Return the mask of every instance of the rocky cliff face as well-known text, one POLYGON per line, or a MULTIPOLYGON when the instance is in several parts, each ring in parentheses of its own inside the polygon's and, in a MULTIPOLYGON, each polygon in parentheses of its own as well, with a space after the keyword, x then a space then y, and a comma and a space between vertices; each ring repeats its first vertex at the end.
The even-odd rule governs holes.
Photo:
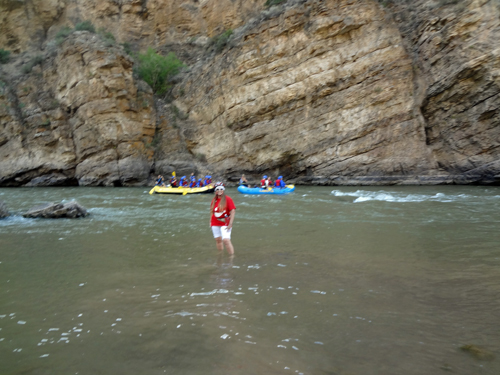
POLYGON ((405 38, 407 51, 414 61, 418 95, 418 102, 425 122, 426 144, 431 151, 441 170, 455 175, 455 181, 459 183, 480 180, 484 182, 498 181, 500 170, 500 110, 500 46, 498 42, 500 38, 500 3, 496 1, 475 0, 473 1, 441 1, 442 6, 423 1, 414 2, 412 6, 405 8, 397 5, 394 10, 400 15, 395 17, 405 38))
POLYGON ((129 42, 143 46, 154 45, 159 47, 166 43, 186 43, 199 36, 211 37, 227 29, 234 29, 244 24, 248 18, 259 13, 263 6, 264 0, 171 0, 167 1, 159 0, 34 0, 30 1, 18 0, 1 0, 0 5, 0 46, 17 52, 40 48, 65 25, 73 26, 80 21, 89 20, 99 29, 104 29, 113 33, 120 42, 129 42))
POLYGON ((205 171, 233 179, 242 172, 256 176, 262 173, 281 174, 300 183, 332 184, 457 183, 498 183, 500 179, 499 141, 500 137, 499 97, 500 87, 499 2, 483 0, 418 0, 411 2, 360 0, 292 0, 266 10, 264 1, 210 0, 143 1, 43 0, 28 2, 9 0, 0 3, 0 47, 17 52, 17 61, 2 68, 0 95, 0 185, 143 185, 153 173, 205 171), (153 97, 149 87, 132 76, 133 60, 118 46, 111 47, 95 34, 76 32, 58 46, 51 39, 63 25, 73 25, 84 18, 113 33, 120 42, 129 41, 142 48, 152 44, 162 51, 173 50, 188 63, 190 68, 176 78, 171 104, 153 97), (207 49, 208 38, 230 28, 235 30, 226 49, 219 53, 207 49), (45 59, 25 76, 15 72, 40 50, 45 59))
POLYGON ((202 62, 177 89, 186 91, 187 95, 178 97, 175 104, 190 115, 186 134, 192 152, 206 154, 207 161, 224 171, 254 171, 329 179, 333 182, 356 176, 382 176, 426 174, 435 168, 435 162, 425 143, 424 125, 415 106, 412 61, 404 49, 398 29, 377 3, 370 1, 302 2, 255 24, 242 31, 237 37, 234 48, 209 63, 202 62))
POLYGON ((155 131, 155 115, 151 89, 147 86, 141 91, 132 76, 132 61, 119 50, 108 47, 94 34, 86 32, 76 32, 58 48, 46 54, 45 59, 33 67, 32 71, 10 83, 6 73, 0 78, 4 83, 0 100, 0 119, 2 126, 0 138, 0 181, 3 186, 34 185, 64 185, 68 184, 91 185, 141 185, 146 183, 153 158, 153 149, 147 146, 152 142, 155 131))

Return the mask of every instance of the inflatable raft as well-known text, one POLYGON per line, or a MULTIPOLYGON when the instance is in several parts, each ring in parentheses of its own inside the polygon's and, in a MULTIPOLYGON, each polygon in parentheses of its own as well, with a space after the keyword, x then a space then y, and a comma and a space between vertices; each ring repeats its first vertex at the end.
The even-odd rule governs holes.
POLYGON ((239 186, 238 189, 239 192, 245 194, 251 194, 255 195, 260 194, 260 195, 273 194, 287 194, 292 192, 296 189, 294 185, 287 185, 283 188, 272 188, 262 189, 258 187, 252 188, 251 188, 244 186, 239 186))
POLYGON ((200 188, 174 187, 168 186, 166 187, 154 186, 148 194, 169 194, 182 195, 191 194, 214 193, 214 186, 215 185, 211 184, 200 188))

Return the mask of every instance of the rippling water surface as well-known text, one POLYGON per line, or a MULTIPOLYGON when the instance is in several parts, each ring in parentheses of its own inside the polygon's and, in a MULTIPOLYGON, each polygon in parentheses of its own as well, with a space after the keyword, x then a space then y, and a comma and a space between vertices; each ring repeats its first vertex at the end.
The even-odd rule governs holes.
POLYGON ((238 208, 233 234, 236 257, 218 256, 209 226, 208 207, 211 196, 150 196, 146 188, 68 188, 0 189, 0 197, 15 215, 0 221, 0 374, 378 374, 500 374, 500 189, 491 187, 299 187, 289 196, 247 196, 228 188, 238 208), (75 200, 90 210, 90 217, 83 219, 42 220, 21 218, 20 213, 39 203, 75 200), (486 352, 482 360, 459 348, 465 345, 476 345, 486 352))

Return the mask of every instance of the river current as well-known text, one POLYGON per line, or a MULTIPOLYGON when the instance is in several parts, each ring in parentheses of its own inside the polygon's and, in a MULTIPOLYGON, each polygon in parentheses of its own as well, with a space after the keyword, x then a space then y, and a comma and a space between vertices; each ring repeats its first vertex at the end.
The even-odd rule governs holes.
POLYGON ((163 196, 148 194, 148 188, 0 188, 0 197, 14 215, 0 222, 0 375, 91 374, 152 375, 161 374, 281 374, 340 375, 500 374, 500 188, 447 186, 427 187, 299 187, 288 196, 253 196, 240 194, 233 187, 226 190, 238 206, 232 237, 236 257, 218 255, 210 229, 208 212, 211 195, 163 196), (85 219, 25 219, 19 214, 40 203, 76 200, 91 212, 85 219), (460 349, 470 344, 480 352, 460 349))

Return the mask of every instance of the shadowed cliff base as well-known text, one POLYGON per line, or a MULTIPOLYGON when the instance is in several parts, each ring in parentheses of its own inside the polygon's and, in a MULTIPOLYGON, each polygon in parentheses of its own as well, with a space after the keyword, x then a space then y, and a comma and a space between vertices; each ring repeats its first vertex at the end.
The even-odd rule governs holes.
POLYGON ((337 186, 386 185, 500 185, 500 174, 497 175, 453 175, 419 176, 359 176, 350 178, 348 177, 333 177, 327 178, 319 176, 313 177, 303 177, 292 180, 295 184, 337 186))

